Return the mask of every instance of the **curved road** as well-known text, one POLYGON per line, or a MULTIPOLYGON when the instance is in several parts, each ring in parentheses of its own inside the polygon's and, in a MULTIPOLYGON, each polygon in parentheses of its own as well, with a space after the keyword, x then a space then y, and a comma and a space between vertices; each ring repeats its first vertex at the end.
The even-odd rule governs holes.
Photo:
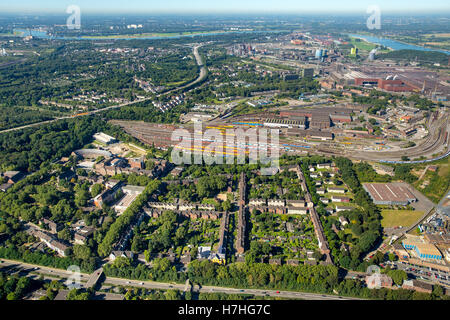
MULTIPOLYGON (((92 111, 78 115, 74 115, 54 118, 54 119, 34 123, 18 127, 8 129, 0 131, 0 133, 4 133, 13 131, 17 131, 26 128, 38 126, 44 124, 50 123, 65 119, 69 119, 86 116, 106 111, 112 109, 120 108, 126 106, 138 103, 147 101, 153 99, 149 96, 148 98, 140 99, 133 101, 100 109, 92 111)), ((203 45, 198 45, 193 48, 193 53, 197 64, 200 68, 199 76, 193 81, 187 84, 180 87, 175 88, 165 92, 158 94, 157 97, 176 91, 188 88, 202 81, 206 77, 207 73, 206 67, 204 66, 200 55, 197 49, 203 45)))
MULTIPOLYGON (((353 157, 362 159, 363 160, 400 160, 402 156, 407 156, 410 158, 416 158, 422 156, 430 156, 442 150, 445 145, 445 140, 446 132, 449 132, 449 116, 445 115, 430 126, 430 134, 425 138, 421 144, 413 147, 395 151, 384 151, 372 152, 368 151, 360 152, 354 152, 353 157)), ((448 152, 448 147, 443 151, 448 152)))
POLYGON ((406 156, 411 159, 421 157, 421 156, 430 157, 437 153, 442 154, 431 159, 422 160, 425 162, 429 162, 434 160, 438 160, 450 152, 450 144, 448 141, 448 134, 450 131, 449 115, 447 114, 430 124, 430 131, 426 138, 422 140, 420 144, 413 147, 399 150, 374 151, 354 150, 328 149, 330 150, 320 149, 320 145, 318 150, 311 149, 311 152, 325 155, 336 154, 352 159, 358 160, 386 162, 405 163, 411 163, 411 161, 401 161, 401 156, 406 156))

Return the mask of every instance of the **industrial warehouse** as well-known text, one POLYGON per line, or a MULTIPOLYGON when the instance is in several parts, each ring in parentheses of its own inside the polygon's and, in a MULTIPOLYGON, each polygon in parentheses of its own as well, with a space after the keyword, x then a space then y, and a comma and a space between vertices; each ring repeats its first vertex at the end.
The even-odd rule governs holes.
POLYGON ((415 236, 407 235, 405 239, 402 242, 403 247, 408 250, 414 250, 417 255, 420 259, 426 259, 437 260, 439 261, 443 259, 441 252, 432 244, 424 240, 423 238, 415 236))
POLYGON ((369 194, 375 204, 382 205, 408 205, 409 203, 417 201, 417 199, 409 189, 406 184, 400 183, 364 183, 363 187, 369 194))

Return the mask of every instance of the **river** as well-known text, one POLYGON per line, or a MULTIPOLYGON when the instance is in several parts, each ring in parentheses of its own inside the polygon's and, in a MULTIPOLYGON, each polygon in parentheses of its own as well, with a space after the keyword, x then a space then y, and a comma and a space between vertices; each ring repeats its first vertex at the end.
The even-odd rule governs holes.
POLYGON ((373 36, 354 34, 347 34, 350 36, 355 38, 359 38, 367 41, 371 43, 378 44, 392 49, 393 50, 403 50, 407 49, 408 50, 431 51, 439 52, 444 53, 450 55, 450 51, 439 49, 426 48, 421 46, 414 45, 401 42, 395 40, 377 37, 373 36))

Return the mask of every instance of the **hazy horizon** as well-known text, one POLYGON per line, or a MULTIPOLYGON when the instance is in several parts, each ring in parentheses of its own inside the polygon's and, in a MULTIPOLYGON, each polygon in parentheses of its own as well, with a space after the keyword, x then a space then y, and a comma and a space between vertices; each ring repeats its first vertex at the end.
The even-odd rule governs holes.
POLYGON ((224 2, 201 0, 192 0, 187 2, 180 0, 167 0, 162 2, 139 0, 130 0, 126 2, 115 0, 99 0, 95 1, 81 0, 60 1, 50 0, 38 1, 24 0, 9 4, 0 4, 0 13, 29 14, 65 14, 66 8, 70 5, 79 5, 82 12, 94 14, 113 14, 117 13, 138 14, 242 14, 325 14, 329 15, 356 14, 365 14, 368 7, 376 4, 384 14, 450 14, 450 2, 446 0, 412 1, 403 0, 393 1, 388 0, 370 1, 365 0, 361 1, 343 0, 339 1, 323 0, 319 2, 286 0, 273 1, 269 0, 249 0, 245 1, 231 0, 224 2))

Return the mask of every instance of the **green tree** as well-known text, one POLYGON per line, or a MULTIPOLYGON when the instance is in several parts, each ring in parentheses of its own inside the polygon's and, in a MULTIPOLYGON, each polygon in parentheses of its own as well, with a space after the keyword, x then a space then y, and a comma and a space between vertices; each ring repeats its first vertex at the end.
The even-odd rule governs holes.
POLYGON ((165 294, 164 294, 167 300, 180 300, 181 296, 178 290, 176 290, 170 289, 166 291, 165 294))
POLYGON ((402 285, 403 283, 403 281, 408 279, 408 277, 405 271, 401 270, 392 270, 388 272, 388 276, 390 276, 395 284, 398 285, 402 285))
POLYGON ((102 184, 94 184, 93 186, 92 184, 91 191, 91 196, 94 197, 101 193, 103 191, 104 187, 102 184))
POLYGON ((88 246, 84 245, 74 245, 73 248, 73 252, 74 256, 78 259, 84 260, 88 260, 91 256, 92 253, 90 248, 88 246))
POLYGON ((222 207, 223 211, 227 212, 228 211, 231 209, 231 205, 232 206, 230 201, 228 200, 227 200, 222 203, 222 207))

